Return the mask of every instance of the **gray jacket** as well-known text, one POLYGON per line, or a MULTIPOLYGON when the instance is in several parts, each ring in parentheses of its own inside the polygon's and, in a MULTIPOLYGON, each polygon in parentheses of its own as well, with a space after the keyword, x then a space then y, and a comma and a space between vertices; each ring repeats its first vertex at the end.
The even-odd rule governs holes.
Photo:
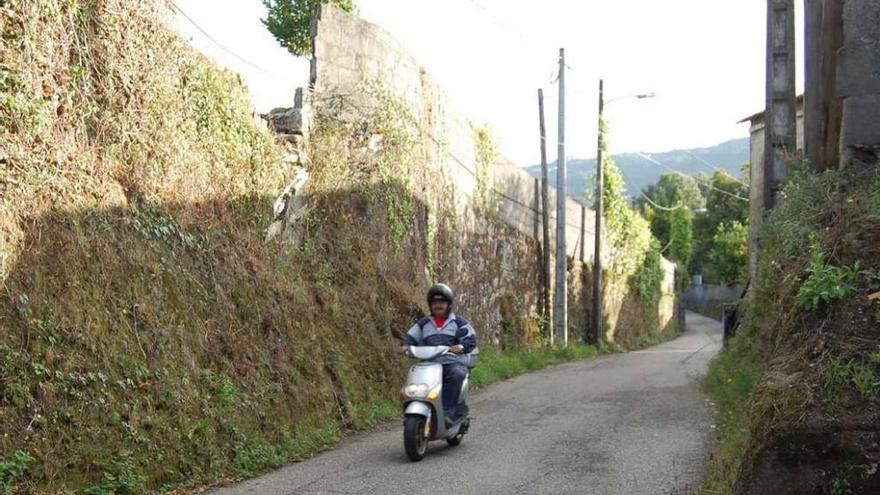
POLYGON ((468 360, 467 356, 477 347, 476 333, 473 327, 468 321, 454 313, 451 313, 442 327, 438 329, 432 317, 423 317, 406 332, 418 341, 420 345, 431 346, 443 345, 448 346, 459 344, 463 346, 463 351, 461 355, 448 354, 436 357, 431 361, 442 364, 467 364, 468 360), (467 336, 460 338, 455 337, 456 331, 460 328, 468 329, 467 336))

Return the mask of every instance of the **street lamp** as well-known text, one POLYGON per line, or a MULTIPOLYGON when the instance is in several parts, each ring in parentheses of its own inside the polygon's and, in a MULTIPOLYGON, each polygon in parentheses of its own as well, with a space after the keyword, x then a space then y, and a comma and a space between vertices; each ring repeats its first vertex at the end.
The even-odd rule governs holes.
MULTIPOLYGON (((593 329, 595 342, 598 347, 602 341, 602 274, 601 251, 601 240, 603 209, 603 145, 604 137, 603 120, 605 103, 604 96, 604 81, 600 78, 599 85, 598 138, 596 173, 595 243, 594 252, 593 279, 593 329)), ((638 99, 652 98, 656 96, 653 92, 648 93, 622 96, 609 99, 607 103, 629 98, 638 99)), ((585 328, 585 340, 589 341, 588 332, 585 328)))

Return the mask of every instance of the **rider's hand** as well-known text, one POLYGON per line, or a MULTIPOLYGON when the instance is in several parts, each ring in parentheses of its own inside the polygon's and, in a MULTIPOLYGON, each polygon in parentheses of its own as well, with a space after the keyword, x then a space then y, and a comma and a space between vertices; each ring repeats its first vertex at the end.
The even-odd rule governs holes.
POLYGON ((463 353, 463 346, 459 344, 460 345, 455 345, 451 346, 449 350, 454 354, 459 354, 463 353))
POLYGON ((405 345, 401 345, 399 346, 398 347, 398 351, 400 354, 404 354, 407 352, 408 348, 409 347, 405 345))

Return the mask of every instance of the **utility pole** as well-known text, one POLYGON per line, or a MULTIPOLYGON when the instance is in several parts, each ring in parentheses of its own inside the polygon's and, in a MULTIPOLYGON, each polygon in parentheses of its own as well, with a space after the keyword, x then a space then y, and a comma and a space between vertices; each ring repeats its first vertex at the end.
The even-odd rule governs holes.
POLYGON ((602 312, 602 283, 601 240, 603 212, 603 184, 604 178, 603 171, 604 119, 604 81, 600 78, 599 85, 598 131, 598 139, 596 173, 595 206, 595 237, 593 272, 593 305, 592 316, 593 340, 596 345, 600 345, 602 340, 603 317, 602 312))
POLYGON ((541 171, 541 193, 542 237, 542 274, 541 313, 544 318, 543 329, 548 335, 551 345, 554 340, 554 333, 551 328, 550 321, 550 282, 551 276, 550 257, 549 212, 549 194, 545 120, 544 114, 543 89, 538 89, 539 123, 540 137, 541 171))
POLYGON ((559 98, 558 125, 557 190, 556 245, 556 286, 554 312, 555 343, 567 345, 567 261, 566 238, 566 166, 564 142, 565 138, 564 126, 565 122, 564 113, 565 82, 564 75, 565 66, 564 57, 564 49, 560 47, 559 56, 558 83, 559 98))
POLYGON ((767 212, 778 204, 780 191, 787 179, 787 162, 796 151, 796 114, 794 0, 767 0, 768 11, 767 15, 766 90, 764 178, 764 208, 767 212))

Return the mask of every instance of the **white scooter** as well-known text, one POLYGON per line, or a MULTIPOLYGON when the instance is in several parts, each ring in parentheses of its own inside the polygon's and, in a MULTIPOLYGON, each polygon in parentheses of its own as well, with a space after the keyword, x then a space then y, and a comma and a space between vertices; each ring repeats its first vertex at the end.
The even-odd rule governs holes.
MULTIPOLYGON (((406 384, 400 393, 404 415, 404 445, 407 455, 412 462, 424 459, 429 441, 445 439, 450 446, 458 446, 471 425, 466 402, 468 391, 469 376, 465 378, 459 398, 458 409, 461 413, 459 419, 451 424, 447 424, 442 403, 443 365, 429 361, 442 355, 450 353, 450 346, 419 346, 417 340, 405 333, 396 331, 394 336, 407 346, 407 354, 421 361, 410 367, 406 384)), ((470 369, 476 365, 479 357, 478 348, 465 356, 462 363, 470 369)), ((461 329, 455 336, 461 338, 467 335, 467 330, 461 329)))

